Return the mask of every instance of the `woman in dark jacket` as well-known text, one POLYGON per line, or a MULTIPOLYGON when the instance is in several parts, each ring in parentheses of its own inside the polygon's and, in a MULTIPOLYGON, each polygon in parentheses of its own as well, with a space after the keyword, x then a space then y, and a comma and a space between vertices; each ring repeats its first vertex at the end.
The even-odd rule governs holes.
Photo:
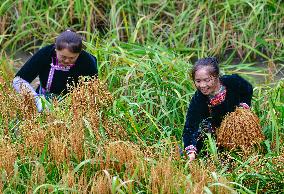
POLYGON ((198 60, 194 65, 191 75, 197 90, 192 98, 188 108, 183 134, 183 140, 186 153, 190 160, 193 160, 203 147, 204 133, 215 133, 215 129, 219 127, 225 115, 230 112, 233 112, 237 106, 248 108, 250 107, 253 93, 253 89, 251 84, 240 76, 235 74, 231 75, 225 75, 220 77, 220 73, 217 59, 213 57, 206 57, 198 60))
POLYGON ((57 37, 55 43, 42 48, 29 59, 17 73, 13 81, 13 86, 18 93, 28 92, 34 96, 36 105, 39 112, 43 110, 41 98, 43 97, 47 98, 50 96, 63 95, 67 93, 67 84, 72 85, 78 83, 80 76, 97 76, 98 73, 97 62, 96 58, 82 49, 82 38, 76 33, 67 29, 57 37), (39 75, 40 86, 35 90, 30 84, 39 75))

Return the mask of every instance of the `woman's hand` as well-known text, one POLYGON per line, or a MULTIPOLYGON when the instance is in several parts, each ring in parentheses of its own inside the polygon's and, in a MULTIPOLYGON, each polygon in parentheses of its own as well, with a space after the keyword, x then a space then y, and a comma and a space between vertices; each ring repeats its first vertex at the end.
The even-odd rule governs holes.
POLYGON ((196 156, 195 152, 193 152, 188 154, 187 154, 189 161, 193 161, 196 157, 196 156))
POLYGON ((241 107, 245 109, 250 109, 249 105, 245 103, 241 103, 239 104, 240 106, 241 107))
POLYGON ((185 146, 185 151, 187 156, 189 159, 189 161, 193 161, 196 157, 196 154, 197 150, 195 146, 191 145, 190 145, 186 147, 185 146))
POLYGON ((46 99, 44 95, 37 95, 35 98, 35 102, 37 109, 37 110, 39 113, 45 111, 45 110, 49 112, 52 108, 52 104, 46 99))
POLYGON ((35 96, 35 101, 36 107, 38 112, 42 112, 43 111, 43 107, 42 100, 41 96, 35 96))

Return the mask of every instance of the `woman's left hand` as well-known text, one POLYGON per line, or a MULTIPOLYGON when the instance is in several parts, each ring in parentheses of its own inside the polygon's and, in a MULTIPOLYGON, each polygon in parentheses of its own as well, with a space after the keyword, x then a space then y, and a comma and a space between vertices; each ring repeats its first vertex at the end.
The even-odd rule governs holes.
POLYGON ((245 103, 241 103, 239 104, 242 108, 246 109, 250 109, 249 105, 245 103))

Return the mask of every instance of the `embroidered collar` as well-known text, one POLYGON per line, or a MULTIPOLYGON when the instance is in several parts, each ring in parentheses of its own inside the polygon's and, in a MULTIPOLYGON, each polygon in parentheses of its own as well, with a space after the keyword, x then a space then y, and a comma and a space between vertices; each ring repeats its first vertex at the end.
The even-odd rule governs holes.
POLYGON ((52 83, 55 70, 64 71, 69 71, 75 64, 70 65, 68 66, 64 66, 59 64, 58 61, 57 57, 53 57, 55 58, 52 58, 52 63, 50 64, 51 66, 49 74, 47 83, 46 88, 46 92, 50 92, 51 85, 52 83))
POLYGON ((209 102, 211 106, 215 106, 221 103, 225 100, 226 94, 227 90, 226 92, 226 87, 222 85, 221 85, 220 89, 217 94, 213 95, 215 96, 211 95, 209 97, 209 102))

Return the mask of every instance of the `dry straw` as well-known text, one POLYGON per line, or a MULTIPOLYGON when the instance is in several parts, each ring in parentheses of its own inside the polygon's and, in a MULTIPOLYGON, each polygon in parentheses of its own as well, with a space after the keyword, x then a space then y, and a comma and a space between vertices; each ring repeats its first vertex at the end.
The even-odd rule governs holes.
POLYGON ((257 145, 264 140, 264 136, 262 133, 259 119, 256 114, 254 114, 251 110, 247 109, 240 108, 236 108, 236 110, 226 115, 222 122, 220 127, 217 131, 217 141, 220 146, 230 149, 241 148, 244 152, 250 151, 253 146, 257 145))

